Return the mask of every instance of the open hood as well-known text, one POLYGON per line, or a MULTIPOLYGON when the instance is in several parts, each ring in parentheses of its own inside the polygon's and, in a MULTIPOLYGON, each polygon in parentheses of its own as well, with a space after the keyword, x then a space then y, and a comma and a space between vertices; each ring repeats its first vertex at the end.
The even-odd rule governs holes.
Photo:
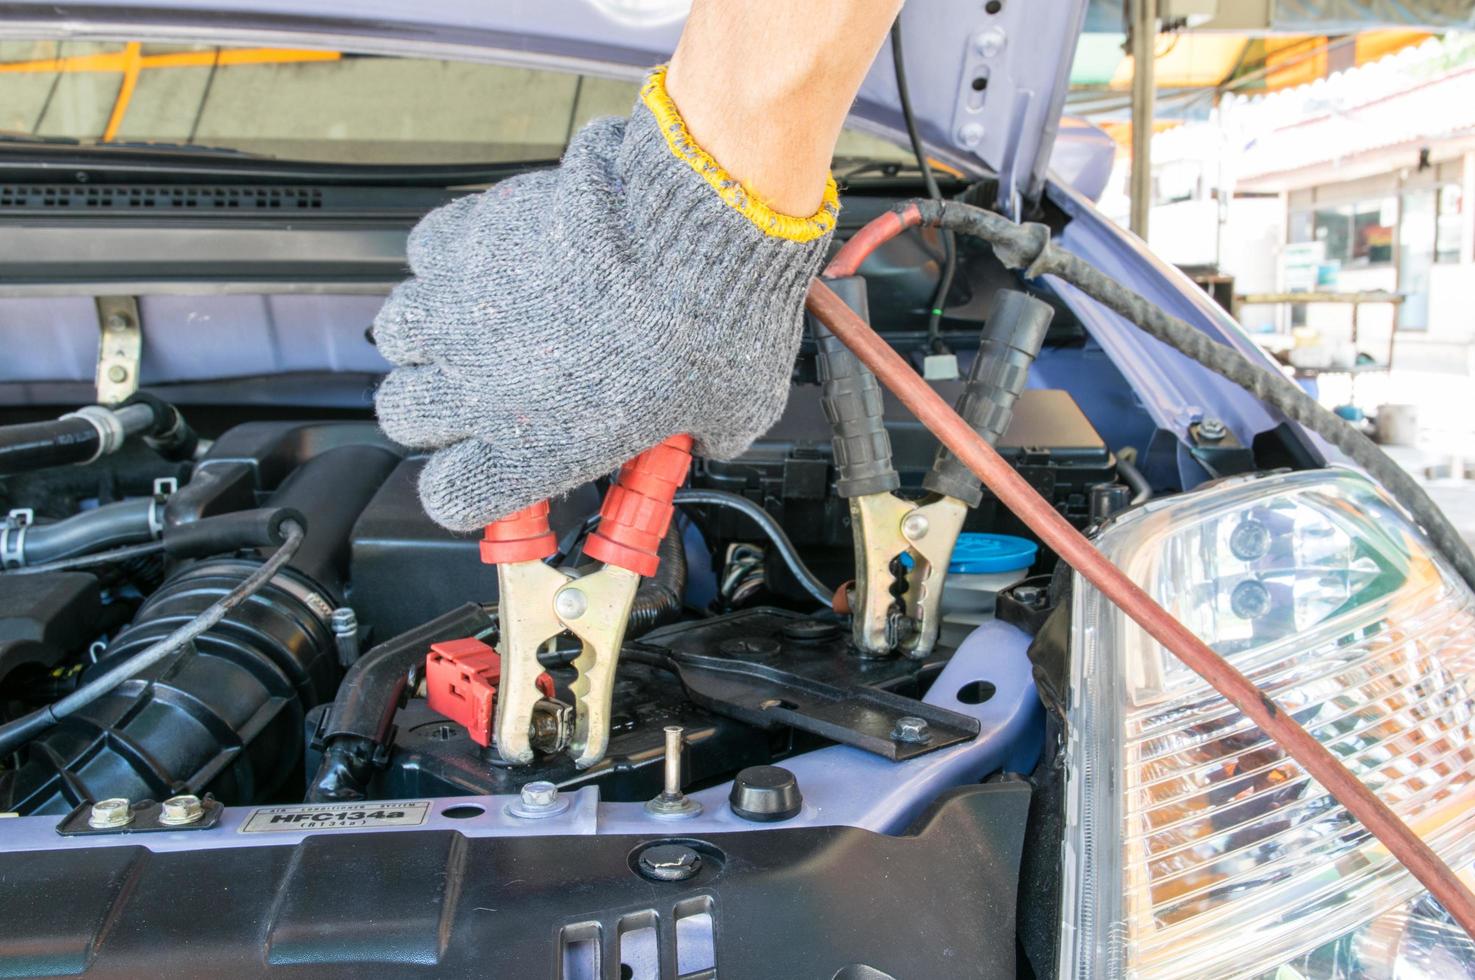
MULTIPOLYGON (((548 67, 562 65, 584 71, 629 76, 665 59, 674 48, 690 0, 342 0, 92 0, 62 3, 0 5, 0 24, 8 36, 114 39, 208 39, 479 60, 548 67)), ((921 135, 934 157, 973 175, 989 171, 999 174, 1001 202, 1011 210, 1016 201, 1039 195, 1052 149, 1087 0, 910 0, 902 16, 910 94, 921 135)), ((905 143, 891 58, 883 53, 863 84, 852 118, 861 126, 905 143)))

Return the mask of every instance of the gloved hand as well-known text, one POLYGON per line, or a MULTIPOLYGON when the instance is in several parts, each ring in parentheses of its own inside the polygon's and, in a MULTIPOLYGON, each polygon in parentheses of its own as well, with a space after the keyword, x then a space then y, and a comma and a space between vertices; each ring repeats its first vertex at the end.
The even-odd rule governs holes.
POLYGON ((390 438, 408 447, 435 450, 420 480, 420 495, 429 515, 449 529, 466 531, 600 476, 673 433, 692 433, 698 453, 720 459, 737 455, 776 421, 785 403, 800 335, 804 292, 825 251, 839 209, 831 180, 821 209, 808 219, 779 215, 750 195, 694 143, 664 89, 664 70, 653 70, 629 119, 598 119, 574 137, 559 168, 518 176, 431 213, 411 233, 408 256, 414 277, 394 289, 372 328, 380 353, 397 365, 375 395, 379 421, 390 438))

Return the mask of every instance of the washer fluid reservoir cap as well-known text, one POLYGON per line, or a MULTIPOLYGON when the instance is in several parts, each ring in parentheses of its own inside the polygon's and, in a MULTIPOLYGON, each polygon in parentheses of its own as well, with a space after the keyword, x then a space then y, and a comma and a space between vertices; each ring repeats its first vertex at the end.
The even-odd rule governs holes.
POLYGON ((964 532, 960 534, 951 555, 948 572, 955 574, 983 574, 1024 570, 1033 564, 1038 552, 1037 544, 1023 537, 1001 534, 964 532))

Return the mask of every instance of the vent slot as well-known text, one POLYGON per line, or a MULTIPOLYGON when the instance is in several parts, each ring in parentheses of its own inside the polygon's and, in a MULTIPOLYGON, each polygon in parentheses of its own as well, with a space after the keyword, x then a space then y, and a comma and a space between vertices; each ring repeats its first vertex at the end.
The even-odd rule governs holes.
POLYGON ((601 976, 601 928, 599 922, 585 922, 562 927, 560 938, 560 980, 598 980, 601 976))
POLYGON ((88 211, 191 212, 270 212, 316 210, 325 206, 320 188, 293 186, 133 185, 66 185, 0 184, 0 209, 88 211))
POLYGON ((619 927, 619 954, 622 978, 626 980, 660 980, 660 950, 657 932, 657 918, 654 912, 644 912, 622 917, 619 927))
POLYGON ((715 924, 712 899, 707 896, 701 896, 679 903, 676 908, 676 945, 677 973, 680 978, 702 978, 715 976, 715 924))

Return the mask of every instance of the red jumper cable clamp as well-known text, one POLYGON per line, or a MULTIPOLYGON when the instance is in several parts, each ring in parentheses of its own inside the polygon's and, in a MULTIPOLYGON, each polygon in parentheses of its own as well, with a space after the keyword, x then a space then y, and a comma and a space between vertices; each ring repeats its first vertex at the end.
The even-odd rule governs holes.
POLYGON ((692 437, 678 434, 643 452, 623 466, 605 498, 598 527, 585 544, 584 555, 605 564, 595 572, 576 577, 543 562, 556 552, 556 541, 549 528, 546 500, 487 526, 481 546, 483 561, 498 566, 501 678, 495 701, 494 735, 498 753, 509 763, 522 764, 533 760, 532 730, 537 706, 546 696, 536 681, 545 674, 536 654, 566 630, 583 644, 573 665, 578 674, 570 689, 573 699, 573 721, 568 746, 578 767, 587 768, 603 757, 608 746, 614 674, 640 577, 654 574, 659 565, 658 548, 671 523, 675 490, 683 483, 690 465, 692 437))

